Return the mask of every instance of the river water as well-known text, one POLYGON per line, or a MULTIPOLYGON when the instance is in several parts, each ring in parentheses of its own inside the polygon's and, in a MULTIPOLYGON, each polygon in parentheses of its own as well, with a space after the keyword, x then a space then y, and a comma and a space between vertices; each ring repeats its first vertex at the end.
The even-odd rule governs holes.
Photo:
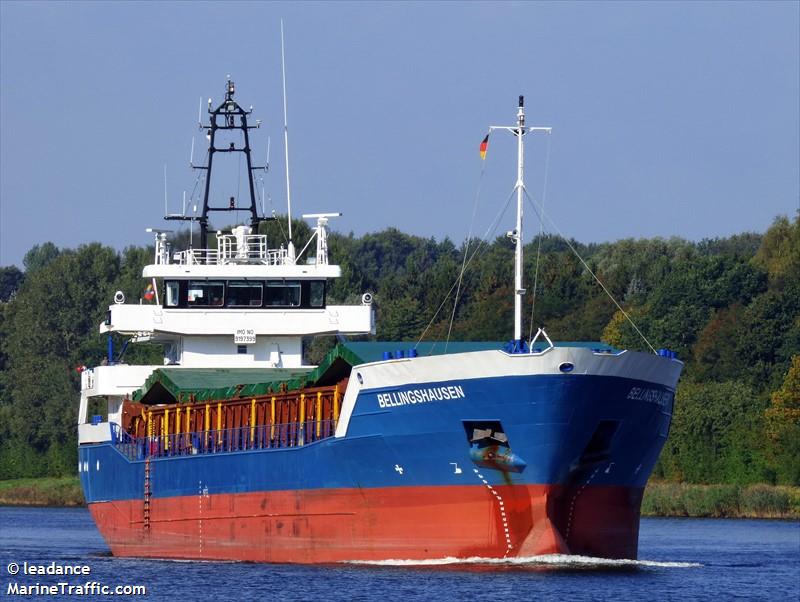
POLYGON ((104 599, 92 591, 84 596, 62 592, 61 583, 80 585, 92 580, 109 586, 144 585, 148 591, 143 597, 115 596, 118 600, 317 600, 473 600, 524 601, 558 599, 571 600, 800 600, 800 522, 761 520, 688 519, 642 519, 639 561, 608 561, 578 557, 550 556, 490 562, 475 559, 467 561, 405 562, 316 566, 270 565, 239 563, 156 561, 112 557, 85 509, 0 507, 1 598, 49 599, 53 600, 104 599), (90 576, 9 575, 9 563, 42 565, 87 565, 90 576), (22 596, 22 585, 57 585, 58 593, 22 596))

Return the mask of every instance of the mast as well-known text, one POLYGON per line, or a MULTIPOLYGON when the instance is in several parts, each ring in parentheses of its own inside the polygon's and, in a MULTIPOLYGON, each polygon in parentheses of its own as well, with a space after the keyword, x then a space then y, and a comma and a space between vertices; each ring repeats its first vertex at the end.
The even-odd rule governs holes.
POLYGON ((225 97, 221 104, 212 110, 211 98, 208 103, 209 125, 200 124, 201 129, 207 130, 209 142, 207 165, 191 166, 195 169, 206 171, 202 212, 200 217, 180 215, 167 215, 164 219, 173 220, 198 221, 200 229, 200 249, 207 249, 210 212, 225 211, 229 212, 245 210, 250 212, 250 227, 257 233, 260 222, 272 219, 259 216, 257 210, 253 172, 260 169, 266 170, 268 166, 253 166, 248 130, 260 128, 260 120, 257 120, 256 125, 249 125, 247 119, 253 110, 246 111, 234 100, 235 88, 234 82, 227 78, 225 97), (249 199, 249 206, 240 206, 237 198, 230 195, 227 204, 212 206, 210 195, 211 176, 213 161, 216 153, 233 153, 235 152, 244 153, 246 161, 249 199), (242 135, 241 146, 237 147, 235 142, 230 142, 227 147, 218 148, 215 143, 218 130, 229 131, 240 131, 242 135))
POLYGON ((518 160, 517 179, 515 185, 515 189, 517 197, 517 211, 515 229, 506 234, 515 244, 514 320, 514 334, 515 348, 522 350, 522 303, 525 292, 523 285, 523 196, 525 192, 524 175, 524 135, 530 132, 539 131, 550 133, 551 127, 525 127, 524 96, 520 95, 518 104, 517 121, 516 126, 490 126, 490 132, 497 129, 509 131, 517 137, 517 150, 518 160))
POLYGON ((520 94, 519 99, 517 119, 518 165, 516 186, 517 198, 517 206, 516 227, 514 234, 516 246, 515 253, 515 293, 514 340, 519 342, 522 337, 522 302, 525 291, 523 287, 523 277, 522 273, 523 267, 523 221, 524 163, 524 147, 523 140, 525 132, 524 97, 520 94))

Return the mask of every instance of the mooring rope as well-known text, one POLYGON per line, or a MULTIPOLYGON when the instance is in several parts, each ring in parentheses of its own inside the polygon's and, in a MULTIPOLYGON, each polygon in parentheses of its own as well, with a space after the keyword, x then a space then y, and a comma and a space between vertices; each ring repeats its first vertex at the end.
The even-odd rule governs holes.
MULTIPOLYGON (((486 241, 488 237, 493 235, 496 230, 512 199, 516 190, 516 186, 509 195, 503 206, 490 225, 473 252, 466 261, 465 270, 471 263, 482 247, 489 249, 486 245, 486 241)), ((458 280, 456 280, 451 287, 424 330, 415 345, 416 348, 432 325, 439 313, 447 302, 450 295, 457 286, 458 280)))
POLYGON ((468 234, 464 243, 464 251, 461 268, 457 282, 457 288, 455 296, 446 339, 445 348, 446 353, 458 304, 463 277, 466 269, 468 253, 476 218, 482 184, 485 172, 486 161, 482 160, 482 164, 473 207, 473 211, 468 234))
MULTIPOLYGON (((538 281, 538 275, 540 263, 540 259, 541 245, 544 232, 544 223, 540 216, 539 222, 540 226, 539 235, 537 243, 537 248, 533 289, 529 336, 527 340, 532 341, 533 336, 535 304, 536 300, 538 281)), ((547 135, 547 145, 544 178, 542 196, 542 207, 545 206, 549 170, 550 150, 550 146, 551 136, 547 135)))
POLYGON ((594 272, 568 239, 564 235, 550 216, 546 214, 543 207, 537 208, 535 202, 523 187, 526 197, 535 211, 540 215, 540 220, 546 217, 550 224, 558 234, 565 242, 586 269, 628 321, 654 354, 658 354, 655 349, 641 331, 629 315, 621 306, 599 278, 594 272))

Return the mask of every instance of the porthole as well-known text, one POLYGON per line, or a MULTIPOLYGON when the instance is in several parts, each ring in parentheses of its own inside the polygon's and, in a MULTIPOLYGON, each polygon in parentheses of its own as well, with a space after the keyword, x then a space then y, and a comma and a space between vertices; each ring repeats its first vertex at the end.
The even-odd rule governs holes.
POLYGON ((563 373, 567 373, 571 372, 574 368, 574 364, 573 364, 569 362, 564 362, 559 365, 559 370, 563 373))
POLYGON ((363 385, 363 378, 360 372, 356 374, 358 382, 363 385))

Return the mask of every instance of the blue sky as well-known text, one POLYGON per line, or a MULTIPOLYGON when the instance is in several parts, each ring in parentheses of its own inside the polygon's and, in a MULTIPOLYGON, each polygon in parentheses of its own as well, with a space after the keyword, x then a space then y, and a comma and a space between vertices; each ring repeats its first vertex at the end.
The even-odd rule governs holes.
MULTIPOLYGON (((513 124, 518 94, 526 95, 528 123, 552 126, 547 197, 548 211, 563 232, 583 242, 657 236, 698 239, 766 229, 777 214, 794 215, 800 201, 799 2, 519 3, 101 3, 5 2, 0 12, 0 265, 18 264, 29 247, 49 240, 64 248, 95 240, 117 247, 151 242, 144 228, 163 225, 163 165, 167 163, 170 211, 179 211, 182 190, 191 190, 196 176, 187 168, 191 138, 203 146, 195 125, 199 98, 221 99, 227 73, 237 83, 237 99, 264 122, 254 146, 258 163, 271 136, 272 171, 265 180, 269 209, 285 210, 280 59, 280 18, 285 19, 292 197, 295 212, 343 211, 333 229, 358 235, 392 226, 409 233, 461 241, 469 230, 478 183, 481 189, 474 232, 483 233, 512 188, 515 168, 513 139, 497 134, 491 140, 483 181, 477 147, 489 124, 513 124)), ((528 189, 541 198, 546 144, 541 137, 528 144, 528 189)), ((235 194, 235 176, 217 191, 220 196, 235 194)), ((508 213, 500 230, 510 229, 513 217, 508 213)), ((528 221, 528 235, 539 227, 528 221)))

